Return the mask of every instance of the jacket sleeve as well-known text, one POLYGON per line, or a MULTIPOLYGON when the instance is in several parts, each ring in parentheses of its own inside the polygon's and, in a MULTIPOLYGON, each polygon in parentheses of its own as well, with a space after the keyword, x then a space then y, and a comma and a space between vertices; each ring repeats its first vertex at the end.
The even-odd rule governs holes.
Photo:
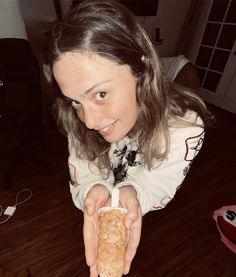
POLYGON ((164 208, 172 199, 186 176, 192 162, 195 157, 201 148, 204 136, 204 130, 202 127, 192 126, 191 127, 179 128, 173 128, 170 132, 170 150, 166 160, 159 166, 155 167, 150 170, 143 166, 130 167, 127 172, 128 178, 123 182, 117 185, 118 188, 126 185, 132 185, 136 190, 143 214, 144 214, 150 211, 164 208))
POLYGON ((81 210, 84 210, 84 200, 86 196, 89 191, 94 185, 99 184, 106 186, 110 194, 113 188, 114 178, 111 173, 107 178, 103 178, 99 170, 94 164, 84 160, 80 159, 76 156, 75 150, 72 145, 69 137, 68 136, 69 153, 68 164, 69 168, 70 182, 69 181, 71 196, 72 194, 72 199, 76 207, 81 210))

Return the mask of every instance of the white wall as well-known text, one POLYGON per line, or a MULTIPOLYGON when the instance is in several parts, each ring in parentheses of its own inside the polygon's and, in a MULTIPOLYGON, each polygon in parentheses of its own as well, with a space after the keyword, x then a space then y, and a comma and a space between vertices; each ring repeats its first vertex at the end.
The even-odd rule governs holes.
POLYGON ((19 4, 19 0, 0 0, 0 38, 20 38, 27 39, 27 36, 25 27, 24 22, 22 18, 22 15, 21 10, 19 4))
MULTIPOLYGON (((176 53, 180 37, 182 35, 185 18, 188 12, 189 7, 192 0, 159 0, 158 8, 157 12, 157 16, 152 16, 138 17, 140 22, 148 33, 157 49, 160 56, 173 56, 180 53, 176 53), (160 28, 160 37, 163 38, 163 45, 157 45, 154 40, 155 40, 155 32, 156 28, 160 28)), ((61 4, 63 12, 66 12, 71 6, 72 0, 61 0, 61 4)))
POLYGON ((178 48, 178 44, 183 31, 183 27, 185 20, 185 18, 188 12, 189 7, 191 0, 159 0, 158 10, 157 12, 157 16, 152 16, 148 17, 140 18, 140 20, 143 24, 144 27, 154 41, 155 37, 155 29, 160 27, 160 38, 163 38, 163 45, 156 45, 156 47, 160 56, 173 56, 177 54, 182 54, 180 53, 175 53, 178 48))
POLYGON ((36 55, 41 51, 44 44, 45 34, 49 29, 52 24, 56 19, 56 14, 54 4, 52 0, 20 0, 20 4, 26 28, 27 33, 33 50, 36 55))
MULTIPOLYGON (((0 37, 10 36, 19 37, 26 37, 25 27, 33 50, 36 54, 41 51, 44 43, 45 34, 51 25, 56 19, 56 14, 54 4, 52 0, 20 0, 20 5, 21 9, 19 8, 19 0, 0 0, 0 37), (21 21, 21 10, 25 24, 21 21)), ((155 44, 160 56, 173 56, 181 53, 176 53, 181 35, 182 34, 184 21, 188 11, 191 0, 159 0, 157 16, 138 17, 140 21, 149 34, 155 44), (155 42, 155 32, 156 28, 160 28, 160 35, 163 40, 163 44, 158 46, 155 42)), ((68 11, 72 4, 72 0, 61 0, 61 4, 63 12, 68 11)))

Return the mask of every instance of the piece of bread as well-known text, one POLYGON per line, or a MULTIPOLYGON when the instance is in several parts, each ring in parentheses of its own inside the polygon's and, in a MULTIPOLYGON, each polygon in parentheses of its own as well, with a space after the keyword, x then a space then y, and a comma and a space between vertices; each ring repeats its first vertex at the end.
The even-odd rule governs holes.
POLYGON ((100 277, 120 277, 123 275, 125 263, 125 259, 126 237, 126 228, 124 222, 125 216, 126 214, 121 211, 117 209, 112 209, 108 211, 101 211, 99 215, 99 231, 98 248, 97 267, 100 277))

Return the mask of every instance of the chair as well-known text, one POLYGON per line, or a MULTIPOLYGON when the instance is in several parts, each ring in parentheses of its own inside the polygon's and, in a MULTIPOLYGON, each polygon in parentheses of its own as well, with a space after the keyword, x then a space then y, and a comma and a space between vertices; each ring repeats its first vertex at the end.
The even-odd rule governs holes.
POLYGON ((24 39, 10 38, 0 39, 0 135, 0 159, 9 159, 9 164, 3 178, 5 188, 9 188, 14 171, 16 166, 20 166, 20 162, 26 158, 39 164, 47 171, 48 167, 43 161, 34 158, 31 154, 32 148, 41 144, 42 140, 43 115, 42 108, 42 97, 39 66, 36 58, 32 53, 30 45, 28 41, 24 39))
POLYGON ((161 62, 164 70, 168 77, 171 81, 177 83, 178 85, 186 87, 196 91, 200 88, 200 81, 195 66, 183 55, 177 55, 179 56, 171 57, 165 57, 161 58, 161 62))

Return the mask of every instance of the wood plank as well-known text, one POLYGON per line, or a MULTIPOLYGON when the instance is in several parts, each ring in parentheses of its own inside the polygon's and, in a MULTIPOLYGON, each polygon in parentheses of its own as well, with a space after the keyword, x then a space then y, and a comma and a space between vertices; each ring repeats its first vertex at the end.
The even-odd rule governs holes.
MULTIPOLYGON (((131 277, 173 277, 186 276, 197 277, 201 276, 212 277, 220 276, 227 277, 236 277, 236 257, 220 240, 212 215, 214 210, 224 205, 236 204, 236 145, 235 141, 236 133, 236 116, 220 109, 211 106, 218 118, 215 128, 208 130, 203 148, 193 164, 189 174, 172 202, 163 210, 149 213, 144 217, 141 241, 129 275, 131 277)), ((51 173, 47 175, 33 164, 23 163, 19 166, 15 175, 12 188, 7 192, 0 186, 0 204, 4 207, 14 204, 17 192, 24 188, 32 189, 33 194, 32 198, 23 204, 18 206, 14 216, 5 223, 0 225, 0 268, 6 268, 15 272, 28 268, 33 277, 89 277, 89 271, 85 263, 82 232, 83 224, 83 213, 76 209, 72 202, 68 185, 67 154, 67 142, 57 131, 46 133, 47 153, 40 153, 50 166, 51 173)), ((2 160, 0 167, 4 168, 2 160)))

